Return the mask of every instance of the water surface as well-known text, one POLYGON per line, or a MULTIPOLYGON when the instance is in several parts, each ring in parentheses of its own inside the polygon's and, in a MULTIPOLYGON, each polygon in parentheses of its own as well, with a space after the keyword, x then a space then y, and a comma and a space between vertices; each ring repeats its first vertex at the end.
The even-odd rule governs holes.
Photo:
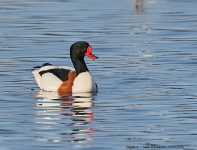
POLYGON ((196 9, 197 1, 191 0, 186 1, 180 0, 147 0, 136 6, 135 1, 127 0, 120 2, 118 0, 108 1, 61 0, 39 1, 22 0, 18 2, 12 0, 0 1, 0 49, 1 53, 0 66, 0 109, 0 140, 1 150, 18 149, 22 150, 49 149, 129 149, 125 146, 165 146, 180 145, 184 147, 178 149, 196 149, 197 144, 196 139, 197 114, 196 110, 197 104, 197 84, 196 80, 197 76, 196 66, 197 62, 197 14, 196 9), (99 87, 99 92, 95 94, 86 93, 82 94, 60 94, 53 92, 41 92, 36 84, 31 71, 33 67, 49 62, 57 66, 72 66, 69 56, 69 48, 71 44, 80 40, 88 41, 93 48, 93 53, 100 58, 95 61, 86 58, 85 60, 99 87))

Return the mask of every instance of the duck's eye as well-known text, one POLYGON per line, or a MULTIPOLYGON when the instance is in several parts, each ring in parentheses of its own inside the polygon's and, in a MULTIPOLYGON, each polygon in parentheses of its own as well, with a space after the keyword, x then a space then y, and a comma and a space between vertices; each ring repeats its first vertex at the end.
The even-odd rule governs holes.
POLYGON ((84 46, 82 44, 81 48, 84 49, 84 46))

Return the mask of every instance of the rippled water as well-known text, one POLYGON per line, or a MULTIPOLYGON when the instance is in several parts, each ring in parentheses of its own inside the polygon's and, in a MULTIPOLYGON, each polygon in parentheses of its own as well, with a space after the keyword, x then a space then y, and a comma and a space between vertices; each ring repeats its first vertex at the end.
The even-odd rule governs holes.
POLYGON ((196 149, 197 127, 197 66, 197 14, 196 10, 197 0, 145 0, 136 6, 134 0, 119 1, 115 0, 111 1, 107 0, 94 1, 88 0, 62 0, 38 1, 22 0, 18 1, 10 0, 0 0, 0 58, 0 102, 0 144, 1 150, 18 149, 22 150, 53 149, 130 149, 126 146, 165 146, 180 145, 184 147, 178 149, 196 149), (89 69, 94 76, 99 88, 99 92, 93 95, 86 93, 82 94, 64 95, 53 92, 40 92, 31 73, 32 68, 45 62, 49 62, 57 66, 67 65, 72 66, 69 56, 69 48, 71 44, 80 40, 88 41, 93 46, 93 53, 100 58, 94 62, 87 57, 86 61, 89 69))

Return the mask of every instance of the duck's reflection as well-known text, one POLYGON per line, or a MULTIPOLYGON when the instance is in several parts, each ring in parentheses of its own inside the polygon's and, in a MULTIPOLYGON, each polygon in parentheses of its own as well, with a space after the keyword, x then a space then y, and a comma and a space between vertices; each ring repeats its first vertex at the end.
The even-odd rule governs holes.
MULTIPOLYGON (((49 126, 51 126, 51 128, 54 132, 54 134, 61 135, 58 140, 54 138, 54 142, 59 142, 63 141, 76 142, 75 146, 80 146, 79 143, 89 143, 89 140, 92 140, 92 136, 91 136, 93 132, 91 123, 93 123, 92 119, 93 117, 92 106, 93 96, 95 96, 95 94, 89 93, 80 93, 74 94, 68 93, 46 92, 40 91, 35 95, 36 99, 35 98, 36 103, 34 104, 36 108, 36 115, 40 116, 42 116, 35 119, 40 121, 34 122, 36 123, 43 124, 47 124, 46 126, 47 130, 49 130, 49 126), (53 128, 58 129, 58 133, 53 130, 55 129, 53 128), (63 131, 60 134, 59 131, 63 131), (65 137, 63 136, 62 135, 65 135, 65 137)), ((47 139, 46 134, 45 135, 45 140, 48 140, 52 141, 52 139, 51 138, 47 139)))

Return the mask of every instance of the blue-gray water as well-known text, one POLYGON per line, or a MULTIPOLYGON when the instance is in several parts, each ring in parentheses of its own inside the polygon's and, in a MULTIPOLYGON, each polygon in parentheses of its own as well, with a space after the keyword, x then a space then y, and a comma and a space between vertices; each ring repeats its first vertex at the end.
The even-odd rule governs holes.
POLYGON ((85 149, 116 149, 125 150, 129 146, 167 146, 180 145, 184 147, 178 149, 196 149, 197 145, 197 72, 197 0, 147 0, 135 7, 135 0, 102 0, 98 1, 86 0, 56 0, 44 1, 36 0, 32 1, 28 0, 0 0, 0 150, 30 150, 41 149, 46 150, 85 149), (69 49, 71 44, 81 40, 89 42, 93 49, 93 53, 100 58, 94 61, 86 58, 87 65, 98 85, 100 91, 95 96, 87 93, 74 95, 59 95, 54 92, 40 92, 31 72, 32 67, 48 62, 58 66, 72 66, 69 56, 69 49))

